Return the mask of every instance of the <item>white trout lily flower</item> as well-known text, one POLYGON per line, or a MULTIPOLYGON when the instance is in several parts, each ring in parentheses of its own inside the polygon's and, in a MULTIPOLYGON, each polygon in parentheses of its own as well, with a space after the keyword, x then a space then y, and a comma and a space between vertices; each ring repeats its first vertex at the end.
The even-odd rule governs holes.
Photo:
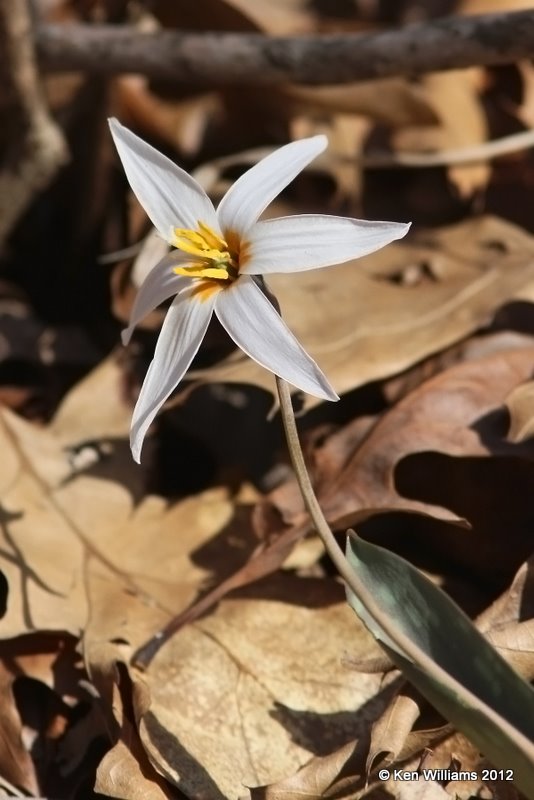
POLYGON ((335 400, 339 398, 313 359, 305 352, 260 287, 258 276, 303 271, 341 263, 370 253, 405 235, 410 225, 391 222, 372 222, 325 215, 300 215, 257 221, 267 206, 327 145, 326 136, 316 136, 285 145, 248 170, 228 191, 216 209, 201 186, 183 170, 114 119, 110 120, 111 132, 130 185, 159 234, 175 249, 152 268, 139 291, 122 341, 126 344, 139 321, 166 299, 175 296, 164 321, 152 361, 143 384, 132 418, 131 445, 134 459, 139 462, 143 439, 154 417, 185 374, 199 348, 214 312, 234 342, 256 362, 300 389, 322 399, 335 400))

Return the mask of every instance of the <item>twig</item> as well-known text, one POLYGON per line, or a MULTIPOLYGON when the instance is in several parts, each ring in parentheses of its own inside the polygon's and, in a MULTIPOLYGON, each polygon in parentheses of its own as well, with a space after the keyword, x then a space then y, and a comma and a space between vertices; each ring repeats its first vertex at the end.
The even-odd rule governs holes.
POLYGON ((0 111, 3 123, 0 135, 0 242, 1 244, 39 191, 44 188, 68 157, 67 148, 61 132, 49 115, 40 89, 34 55, 30 14, 25 0, 0 0, 0 111))
POLYGON ((364 155, 358 160, 364 168, 376 169, 380 168, 403 167, 424 168, 429 167, 473 164, 493 159, 505 155, 534 147, 534 130, 527 130, 473 146, 445 150, 436 152, 420 153, 415 152, 379 153, 364 155))
MULTIPOLYGON (((478 163, 494 159, 509 154, 534 147, 534 130, 523 131, 473 146, 443 150, 436 152, 385 152, 355 153, 353 157, 336 157, 338 161, 342 160, 351 163, 356 163, 364 169, 385 169, 395 167, 424 168, 478 163)), ((236 166, 252 165, 273 152, 277 147, 264 147, 248 149, 231 155, 219 157, 197 167, 193 174, 196 179, 208 193, 225 194, 232 182, 218 177, 224 170, 236 166)), ((326 159, 320 155, 311 168, 319 170, 326 159)), ((125 258, 120 250, 117 255, 125 258)), ((110 254, 109 259, 114 258, 116 254, 110 254)))
POLYGON ((272 37, 259 34, 193 33, 165 30, 155 33, 141 33, 130 27, 75 25, 43 25, 38 29, 37 48, 42 66, 49 71, 79 70, 108 75, 127 72, 194 85, 265 85, 290 81, 307 84, 331 84, 393 76, 408 75, 480 65, 504 64, 534 56, 534 10, 463 17, 451 17, 375 34, 337 34, 290 37, 272 37))

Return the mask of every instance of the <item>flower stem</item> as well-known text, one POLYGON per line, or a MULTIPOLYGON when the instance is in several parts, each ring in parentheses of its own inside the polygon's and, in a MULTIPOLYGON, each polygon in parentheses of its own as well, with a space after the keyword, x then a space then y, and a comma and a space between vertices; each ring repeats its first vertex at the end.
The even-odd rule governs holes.
POLYGON ((322 541, 326 550, 341 576, 356 595, 361 595, 362 588, 355 575, 328 524, 315 494, 305 462, 299 438, 289 387, 285 380, 276 375, 276 383, 280 404, 282 420, 291 460, 303 499, 316 530, 322 541))

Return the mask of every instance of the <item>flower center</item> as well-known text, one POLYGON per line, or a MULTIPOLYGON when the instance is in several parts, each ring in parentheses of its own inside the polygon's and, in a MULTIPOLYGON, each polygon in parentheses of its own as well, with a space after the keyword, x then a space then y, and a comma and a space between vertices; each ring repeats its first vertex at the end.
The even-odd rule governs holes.
POLYGON ((173 268, 176 274, 194 278, 233 282, 239 277, 239 256, 237 250, 232 249, 226 240, 204 223, 198 220, 198 230, 174 228, 174 244, 177 249, 195 257, 190 264, 173 268))

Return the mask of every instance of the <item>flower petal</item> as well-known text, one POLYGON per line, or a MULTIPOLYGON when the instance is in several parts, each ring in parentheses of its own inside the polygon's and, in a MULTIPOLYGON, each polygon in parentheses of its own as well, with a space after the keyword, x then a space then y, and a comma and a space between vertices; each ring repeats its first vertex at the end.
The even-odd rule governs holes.
POLYGON ((160 408, 178 384, 187 370, 198 350, 205 334, 211 318, 216 294, 206 295, 202 300, 192 297, 192 290, 188 289, 177 296, 167 314, 160 333, 153 358, 144 381, 138 400, 133 413, 130 440, 134 460, 139 463, 141 450, 145 434, 160 408))
POLYGON ((261 214, 270 203, 310 162, 327 147, 326 136, 321 135, 293 142, 278 149, 251 168, 234 183, 220 202, 217 212, 219 223, 224 232, 231 231, 242 235, 255 223, 261 214))
POLYGON ((410 223, 378 222, 323 215, 296 215, 263 221, 256 224, 250 233, 246 249, 246 261, 241 266, 242 273, 249 274, 289 273, 319 268, 341 263, 367 255, 404 236, 410 227, 410 223))
MULTIPOLYGON (((190 279, 174 273, 172 268, 187 261, 173 250, 157 263, 147 275, 137 294, 130 316, 128 327, 123 330, 121 336, 123 345, 127 345, 137 324, 147 315, 168 298, 175 295, 189 283, 190 279)), ((192 259, 188 258, 187 263, 192 259)))
POLYGON ((188 228, 197 228, 199 220, 217 229, 216 214, 212 203, 200 185, 183 170, 166 157, 122 125, 115 119, 110 119, 109 124, 114 141, 129 182, 137 198, 154 225, 165 240, 171 242, 172 231, 175 227, 188 228))
POLYGON ((216 298, 215 312, 220 321, 231 337, 242 350, 259 364, 309 394, 328 400, 335 400, 339 398, 316 363, 305 351, 291 332, 266 296, 249 276, 241 276, 233 287, 219 293, 216 298))

